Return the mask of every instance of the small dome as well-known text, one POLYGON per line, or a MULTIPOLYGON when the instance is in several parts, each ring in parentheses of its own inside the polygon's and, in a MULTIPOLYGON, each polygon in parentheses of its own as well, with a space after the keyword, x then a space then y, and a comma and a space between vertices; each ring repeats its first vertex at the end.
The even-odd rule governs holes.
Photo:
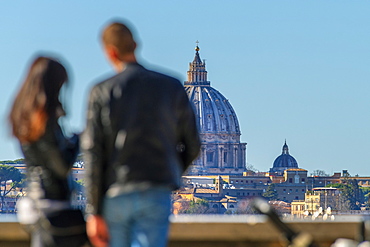
POLYGON ((273 168, 282 167, 287 168, 298 168, 298 164, 294 157, 293 157, 290 155, 283 154, 276 158, 273 164, 273 168))
POLYGON ((282 172, 287 169, 296 168, 298 168, 298 164, 295 158, 289 154, 289 150, 288 146, 285 141, 282 150, 282 154, 276 158, 273 164, 273 168, 270 169, 270 172, 282 172))

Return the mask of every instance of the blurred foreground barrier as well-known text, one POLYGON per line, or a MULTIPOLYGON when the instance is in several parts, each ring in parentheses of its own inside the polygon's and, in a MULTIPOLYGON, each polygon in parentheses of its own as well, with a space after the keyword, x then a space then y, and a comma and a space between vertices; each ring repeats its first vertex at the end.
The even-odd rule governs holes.
MULTIPOLYGON (((170 243, 169 247, 188 247, 192 246, 199 247, 261 247, 281 247, 289 244, 283 234, 273 225, 268 221, 267 217, 260 215, 234 215, 230 216, 222 215, 205 215, 193 216, 195 215, 185 216, 181 215, 172 217, 170 236, 170 243)), ((306 232, 310 234, 315 242, 321 247, 329 247, 339 238, 346 238, 356 240, 361 239, 363 218, 358 216, 342 216, 333 221, 313 220, 289 221, 284 221, 290 228, 300 232, 306 232)))
MULTIPOLYGON (((278 247, 287 246, 287 242, 281 232, 269 222, 265 216, 241 215, 180 215, 171 217, 170 242, 168 247, 253 247, 278 247)), ((304 221, 284 221, 291 228, 301 232, 306 232, 310 233, 317 244, 321 247, 329 247, 337 238, 345 238, 357 240, 363 233, 362 224, 363 218, 359 216, 342 216, 333 221, 310 220, 304 221)), ((7 222, 5 223, 0 223, 0 247, 29 247, 29 236, 17 222, 7 222)))

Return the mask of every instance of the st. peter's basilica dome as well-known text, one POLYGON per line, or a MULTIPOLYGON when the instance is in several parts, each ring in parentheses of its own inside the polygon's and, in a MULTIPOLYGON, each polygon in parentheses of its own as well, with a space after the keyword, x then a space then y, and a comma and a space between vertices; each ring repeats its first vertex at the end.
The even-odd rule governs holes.
POLYGON ((194 60, 189 65, 189 71, 187 72, 188 80, 184 83, 185 89, 194 108, 196 114, 198 126, 202 142, 201 154, 194 164, 193 174, 240 174, 245 171, 246 157, 246 143, 240 143, 240 136, 241 134, 237 117, 235 112, 228 100, 218 91, 210 86, 210 81, 207 81, 207 72, 205 66, 205 62, 200 59, 199 48, 197 45, 194 60))

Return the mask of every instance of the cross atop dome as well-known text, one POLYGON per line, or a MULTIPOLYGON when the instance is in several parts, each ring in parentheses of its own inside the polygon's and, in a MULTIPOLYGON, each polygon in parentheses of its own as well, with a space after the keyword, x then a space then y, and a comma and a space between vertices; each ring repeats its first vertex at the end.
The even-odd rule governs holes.
POLYGON ((196 48, 195 49, 197 53, 198 53, 198 52, 200 49, 198 45, 199 45, 199 41, 197 39, 196 44, 196 48))

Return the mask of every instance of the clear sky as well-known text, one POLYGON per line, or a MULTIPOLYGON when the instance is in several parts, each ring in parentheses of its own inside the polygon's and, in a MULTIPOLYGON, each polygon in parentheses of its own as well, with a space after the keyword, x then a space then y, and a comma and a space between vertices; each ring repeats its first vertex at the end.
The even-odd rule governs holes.
POLYGON ((62 1, 36 0, 32 1, 2 1, 0 5, 0 96, 2 100, 0 106, 0 160, 8 160, 22 157, 16 142, 10 137, 7 119, 10 106, 32 57, 40 52, 50 52, 65 61, 71 76, 71 84, 64 97, 67 102, 68 118, 63 122, 67 131, 79 132, 83 130, 88 91, 93 84, 113 73, 102 52, 99 42, 99 33, 102 27, 113 18, 123 18, 130 21, 135 28, 139 46, 137 54, 141 63, 150 68, 169 73, 185 81, 189 62, 193 61, 195 42, 199 40, 201 58, 206 60, 209 80, 212 86, 221 92, 230 102, 236 111, 242 131, 241 141, 247 142, 247 161, 260 171, 268 171, 277 156, 281 154, 285 138, 291 155, 295 157, 300 167, 310 172, 319 168, 331 174, 347 168, 351 175, 370 175, 370 67, 370 1, 315 0, 311 1, 281 0, 236 0, 232 1, 210 0, 112 0, 106 1, 68 0, 62 1))

